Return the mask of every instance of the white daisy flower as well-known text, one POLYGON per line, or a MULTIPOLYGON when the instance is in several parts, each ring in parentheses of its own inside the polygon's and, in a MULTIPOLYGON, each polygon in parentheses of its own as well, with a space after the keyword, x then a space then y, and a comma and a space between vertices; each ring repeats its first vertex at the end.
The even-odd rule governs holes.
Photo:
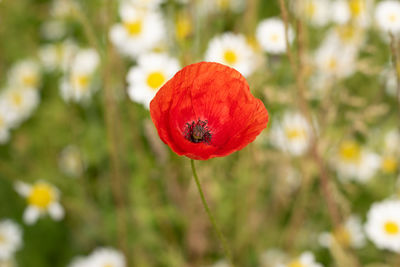
POLYGON ((59 162, 59 166, 62 172, 71 177, 77 177, 81 176, 85 168, 85 165, 80 151, 76 146, 70 145, 63 149, 60 155, 59 162))
POLYGON ((141 103, 147 108, 149 108, 150 101, 152 100, 159 88, 173 76, 180 68, 179 62, 176 59, 172 58, 165 54, 150 53, 139 57, 138 60, 138 65, 131 68, 127 74, 128 90, 128 94, 131 100, 135 102, 141 103))
POLYGON ((136 9, 129 5, 123 4, 122 3, 120 11, 122 22, 112 26, 109 33, 109 37, 112 42, 122 54, 135 58, 144 53, 152 50, 161 44, 165 37, 165 26, 162 18, 158 11, 143 11, 136 9))
POLYGON ((0 262, 11 259, 14 255, 16 251, 20 249, 22 245, 22 231, 20 226, 10 220, 2 220, 0 223, 0 262))
POLYGON ((10 117, 10 114, 5 106, 1 105, 1 100, 0 103, 0 144, 4 144, 4 143, 8 142, 8 141, 10 137, 10 131, 12 119, 12 117, 10 117))
POLYGON ((384 139, 383 153, 381 161, 381 169, 384 173, 391 174, 395 174, 397 171, 399 167, 400 143, 400 132, 396 129, 392 129, 385 134, 384 139))
POLYGON ((374 0, 349 0, 348 6, 349 5, 350 10, 351 18, 355 25, 360 27, 365 28, 369 27, 372 21, 373 16, 374 4, 374 0))
POLYGON ((108 248, 98 248, 89 256, 91 264, 93 265, 89 265, 95 267, 93 266, 116 267, 125 267, 126 265, 126 261, 123 254, 120 252, 114 249, 108 248))
POLYGON ((381 164, 381 160, 378 155, 360 147, 360 145, 353 141, 344 141, 339 147, 338 152, 334 160, 339 178, 343 180, 355 180, 361 182, 365 182, 372 178, 375 174, 379 168, 381 164))
POLYGON ((35 89, 40 86, 40 66, 35 61, 31 60, 24 60, 17 63, 13 66, 9 72, 8 77, 9 84, 14 87, 28 88, 35 89))
POLYGON ((271 130, 271 138, 272 144, 280 149, 293 155, 298 156, 304 154, 307 150, 310 144, 311 139, 312 135, 312 131, 310 126, 306 119, 299 113, 292 113, 288 112, 284 114, 284 115, 282 120, 274 125, 271 130))
POLYGON ((76 9, 80 8, 76 3, 75 1, 65 0, 54 0, 50 8, 50 12, 51 16, 58 18, 66 18, 73 15, 76 10, 76 9))
POLYGON ((386 93, 390 96, 393 97, 397 97, 397 73, 393 68, 392 64, 389 64, 381 73, 380 78, 382 83, 384 84, 386 93))
POLYGON ((95 90, 93 82, 94 78, 94 74, 99 64, 100 59, 98 54, 96 50, 92 49, 82 49, 76 54, 70 67, 69 72, 64 77, 61 82, 60 88, 63 99, 67 102, 71 101, 76 102, 82 102, 87 101, 91 97, 95 90))
POLYGON ((67 33, 67 28, 66 21, 62 20, 47 20, 41 25, 40 32, 44 39, 51 41, 58 40, 64 37, 67 33))
POLYGON ((216 62, 224 64, 236 69, 237 70, 243 74, 241 75, 247 76, 251 75, 255 68, 255 54, 252 48, 248 43, 244 35, 241 34, 225 33, 221 35, 214 37, 210 42, 207 49, 205 57, 206 61, 216 62))
POLYGON ((323 265, 319 263, 316 262, 315 259, 314 255, 310 252, 304 252, 296 259, 290 261, 286 264, 278 264, 277 267, 323 267, 323 265))
POLYGON ((154 9, 158 8, 161 4, 165 2, 165 0, 124 0, 123 2, 123 6, 129 5, 133 8, 149 9, 154 9))
POLYGON ((336 26, 332 32, 328 34, 328 37, 326 38, 326 42, 331 41, 329 42, 334 42, 341 46, 345 47, 349 47, 355 51, 354 54, 357 54, 357 52, 361 46, 365 43, 365 31, 361 28, 351 25, 338 25, 340 26, 336 26))
POLYGON ((91 259, 88 257, 78 257, 74 259, 73 259, 69 265, 67 266, 70 267, 95 267, 97 266, 93 266, 91 259))
POLYGON ((341 25, 345 24, 350 20, 351 16, 350 10, 349 7, 347 0, 337 0, 332 2, 332 14, 332 20, 334 23, 341 24, 341 25))
POLYGON ((244 0, 203 0, 201 1, 197 1, 197 5, 196 7, 201 15, 208 15, 213 14, 219 12, 232 11, 230 12, 238 13, 243 11, 246 5, 246 1, 244 0))
POLYGON ((337 0, 332 3, 332 19, 334 23, 341 24, 346 24, 351 21, 355 25, 359 27, 365 28, 369 26, 371 22, 371 13, 373 9, 373 1, 369 0, 337 0))
POLYGON ((53 44, 47 44, 42 46, 39 51, 39 56, 44 66, 47 70, 52 71, 56 69, 62 70, 66 70, 68 66, 70 66, 74 57, 78 50, 76 43, 70 40, 65 41, 53 44))
POLYGON ((0 96, 0 105, 5 113, 3 113, 7 118, 8 126, 13 127, 13 128, 18 126, 31 115, 34 109, 38 106, 40 98, 38 90, 30 88, 17 88, 11 87, 5 89, 0 96))
POLYGON ((387 0, 378 3, 375 10, 375 19, 377 23, 377 24, 382 31, 394 33, 395 34, 400 32, 400 3, 399 1, 391 0, 387 0))
POLYGON ((355 46, 347 45, 342 45, 336 37, 328 35, 328 38, 326 38, 320 47, 316 51, 314 57, 314 62, 317 70, 323 74, 333 78, 346 78, 352 75, 355 71, 356 67, 356 63, 357 49, 355 46))
POLYGON ((330 0, 308 0, 300 1, 294 0, 292 7, 293 11, 298 15, 296 16, 302 16, 314 26, 321 27, 327 25, 329 22, 331 2, 330 0))
POLYGON ((368 237, 378 248, 390 250, 394 252, 400 253, 400 200, 385 200, 378 203, 374 203, 371 207, 367 215, 367 221, 365 226, 365 230, 368 237))
POLYGON ((59 202, 60 193, 57 188, 43 181, 39 181, 32 185, 27 184, 20 181, 15 183, 15 190, 22 196, 26 198, 28 206, 25 210, 23 217, 24 222, 29 225, 35 224, 39 218, 49 212, 51 218, 57 221, 63 219, 64 215, 64 209, 59 202))
POLYGON ((260 259, 260 266, 263 267, 275 267, 279 265, 280 264, 282 264, 287 261, 287 255, 282 250, 278 249, 270 249, 261 254, 260 259))
MULTIPOLYGON (((269 18, 271 19, 266 19, 260 22, 256 30, 256 37, 260 45, 263 49, 265 51, 272 54, 281 54, 286 52, 286 46, 285 29, 284 24, 282 20, 277 18, 269 18)), ((294 30, 290 27, 288 33, 289 43, 293 42, 294 36, 294 30)))
POLYGON ((384 150, 388 152, 389 153, 394 153, 392 154, 400 153, 400 131, 396 129, 391 129, 385 134, 384 141, 384 150))
POLYGON ((323 233, 319 236, 319 240, 322 246, 327 247, 331 247, 333 237, 341 246, 349 248, 349 247, 358 249, 363 247, 366 243, 360 218, 357 216, 352 215, 345 221, 343 225, 335 229, 333 233, 326 233, 328 232, 323 233))

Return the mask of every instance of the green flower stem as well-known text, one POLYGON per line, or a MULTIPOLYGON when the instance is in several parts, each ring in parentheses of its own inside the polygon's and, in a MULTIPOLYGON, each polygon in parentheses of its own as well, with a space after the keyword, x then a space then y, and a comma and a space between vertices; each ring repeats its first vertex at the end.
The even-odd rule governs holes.
POLYGON ((231 253, 225 238, 218 226, 215 220, 205 199, 205 197, 200 183, 198 177, 193 159, 191 159, 191 166, 194 178, 201 198, 203 205, 211 223, 223 248, 225 255, 225 256, 230 262, 232 266, 234 266, 231 253))

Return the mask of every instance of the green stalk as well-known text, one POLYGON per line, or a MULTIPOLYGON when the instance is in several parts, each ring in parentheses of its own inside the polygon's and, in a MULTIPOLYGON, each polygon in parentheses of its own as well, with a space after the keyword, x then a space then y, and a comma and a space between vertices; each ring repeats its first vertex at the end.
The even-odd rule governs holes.
POLYGON ((215 219, 211 213, 210 209, 205 199, 205 197, 200 183, 198 177, 193 159, 191 159, 191 166, 193 174, 203 205, 211 223, 223 248, 225 255, 225 256, 230 262, 232 267, 234 266, 233 262, 232 255, 229 248, 225 238, 218 226, 215 220, 215 219))

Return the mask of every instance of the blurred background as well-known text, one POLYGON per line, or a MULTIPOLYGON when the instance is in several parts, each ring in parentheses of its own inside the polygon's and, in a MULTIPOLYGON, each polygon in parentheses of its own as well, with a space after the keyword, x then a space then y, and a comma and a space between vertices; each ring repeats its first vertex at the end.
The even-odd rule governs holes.
POLYGON ((269 126, 246 148, 227 157, 195 162, 208 203, 232 251, 235 266, 287 267, 352 266, 387 267, 400 265, 400 179, 399 175, 400 147, 400 54, 400 2, 396 0, 140 0, 0 0, 0 266, 42 267, 209 266, 230 266, 203 208, 192 175, 189 158, 177 156, 160 140, 149 115, 148 105, 159 88, 183 66, 200 61, 216 61, 230 66, 241 72, 247 79, 253 94, 263 101, 270 114, 269 126))

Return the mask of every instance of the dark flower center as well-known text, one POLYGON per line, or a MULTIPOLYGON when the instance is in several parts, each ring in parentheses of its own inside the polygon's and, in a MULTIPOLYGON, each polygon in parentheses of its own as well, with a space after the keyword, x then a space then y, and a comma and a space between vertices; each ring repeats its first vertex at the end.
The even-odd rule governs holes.
POLYGON ((199 143, 203 142, 209 144, 210 144, 212 135, 211 134, 207 126, 207 120, 203 121, 199 119, 198 118, 197 122, 193 121, 190 123, 186 123, 185 133, 185 138, 190 141, 194 143, 199 143))

